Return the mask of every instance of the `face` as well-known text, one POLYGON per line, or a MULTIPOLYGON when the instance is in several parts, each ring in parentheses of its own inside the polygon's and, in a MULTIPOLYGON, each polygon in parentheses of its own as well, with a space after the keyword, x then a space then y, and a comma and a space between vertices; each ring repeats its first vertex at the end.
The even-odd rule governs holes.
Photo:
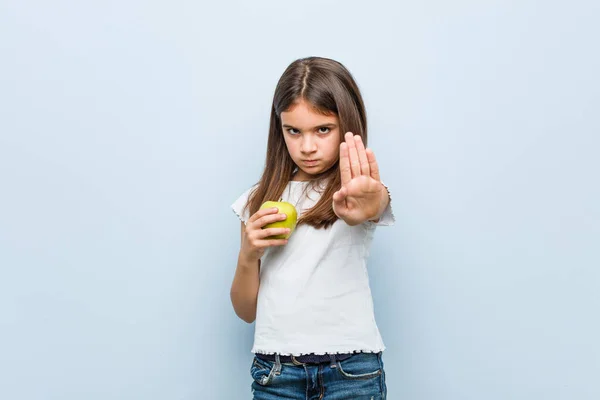
POLYGON ((339 157, 340 135, 339 120, 336 115, 324 115, 314 110, 310 104, 301 99, 287 111, 281 113, 282 130, 287 148, 294 162, 298 167, 298 171, 292 180, 309 180, 315 175, 325 172, 335 164, 339 157))

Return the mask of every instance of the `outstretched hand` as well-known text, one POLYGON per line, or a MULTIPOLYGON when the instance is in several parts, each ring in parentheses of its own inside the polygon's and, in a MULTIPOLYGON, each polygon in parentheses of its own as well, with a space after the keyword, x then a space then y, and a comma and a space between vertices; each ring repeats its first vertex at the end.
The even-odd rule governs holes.
POLYGON ((389 200, 386 189, 380 181, 379 170, 373 151, 365 148, 360 136, 347 132, 345 136, 345 141, 340 144, 340 160, 341 188, 333 196, 333 209, 336 215, 350 225, 357 225, 366 221, 377 219, 389 200))

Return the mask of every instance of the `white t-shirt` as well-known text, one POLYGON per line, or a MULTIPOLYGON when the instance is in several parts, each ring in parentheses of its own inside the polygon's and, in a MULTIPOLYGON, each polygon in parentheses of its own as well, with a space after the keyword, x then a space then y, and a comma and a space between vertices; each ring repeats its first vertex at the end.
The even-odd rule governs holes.
MULTIPOLYGON (((259 290, 258 294, 253 353, 288 355, 346 353, 355 351, 378 352, 385 348, 374 317, 373 304, 367 269, 367 259, 376 225, 393 225, 395 220, 390 202, 377 224, 369 221, 356 226, 350 226, 340 219, 327 229, 317 229, 304 224, 298 225, 285 246, 267 248, 261 259, 259 290)), ((316 203, 321 193, 307 182, 289 181, 281 199, 296 206, 299 217, 316 203)), ((232 209, 244 223, 249 219, 248 210, 243 210, 253 187, 243 193, 232 205, 232 209)))

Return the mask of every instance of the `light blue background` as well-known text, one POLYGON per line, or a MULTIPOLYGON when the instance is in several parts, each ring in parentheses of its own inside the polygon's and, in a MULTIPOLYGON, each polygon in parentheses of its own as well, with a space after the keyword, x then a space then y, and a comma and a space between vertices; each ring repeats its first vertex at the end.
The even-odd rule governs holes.
POLYGON ((228 298, 239 245, 239 221, 228 207, 259 175, 263 166, 269 110, 274 87, 285 67, 298 56, 319 55, 340 60, 352 71, 363 91, 370 121, 370 143, 379 160, 383 179, 392 187, 397 226, 377 230, 370 267, 378 323, 388 348, 385 354, 390 399, 419 400, 517 399, 588 400, 600 398, 600 215, 599 162, 600 58, 598 50, 600 7, 598 1, 480 1, 360 2, 356 1, 250 2, 45 1, 1 0, 0 9, 0 398, 7 400, 142 400, 249 399, 252 328, 236 318, 228 298))

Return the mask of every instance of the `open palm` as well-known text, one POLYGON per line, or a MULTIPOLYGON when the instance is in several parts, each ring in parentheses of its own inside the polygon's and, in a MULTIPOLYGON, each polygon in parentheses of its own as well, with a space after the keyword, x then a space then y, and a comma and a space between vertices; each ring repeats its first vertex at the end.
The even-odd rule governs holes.
POLYGON ((340 160, 341 188, 333 196, 333 209, 336 215, 350 225, 356 225, 376 217, 382 203, 382 199, 386 190, 380 180, 379 169, 374 154, 371 149, 365 149, 361 137, 348 132, 345 136, 345 140, 340 146, 340 160))

